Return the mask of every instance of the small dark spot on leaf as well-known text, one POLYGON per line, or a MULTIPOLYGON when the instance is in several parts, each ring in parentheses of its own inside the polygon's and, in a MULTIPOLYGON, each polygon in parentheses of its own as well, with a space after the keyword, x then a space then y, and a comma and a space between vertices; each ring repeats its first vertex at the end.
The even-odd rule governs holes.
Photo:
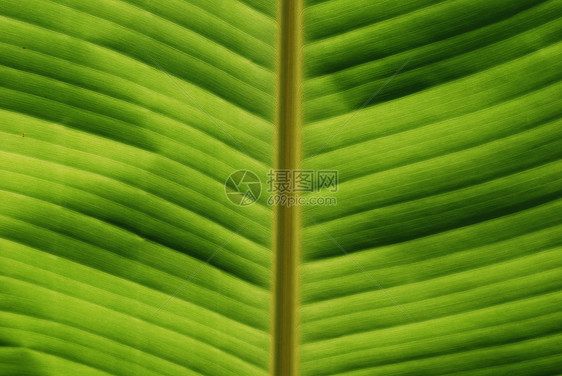
POLYGON ((26 49, 26 47, 21 47, 24 49, 26 49))
POLYGON ((23 131, 22 133, 22 137, 25 137, 25 133, 23 131))

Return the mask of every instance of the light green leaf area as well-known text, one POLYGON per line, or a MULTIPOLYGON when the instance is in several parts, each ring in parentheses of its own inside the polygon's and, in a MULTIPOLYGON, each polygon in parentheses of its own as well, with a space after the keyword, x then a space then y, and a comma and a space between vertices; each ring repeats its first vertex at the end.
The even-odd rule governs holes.
MULTIPOLYGON (((266 173, 274 167, 278 77, 278 2, 261 0, 0 0, 0 376, 111 375, 266 375, 270 373, 274 292, 273 247, 274 209, 267 204, 266 173), (225 180, 236 170, 252 170, 263 182, 261 197, 252 206, 235 206, 225 195, 225 180)), ((338 192, 323 191, 318 195, 337 198, 336 205, 302 207, 298 367, 301 375, 562 375, 562 0, 304 0, 302 169, 339 171, 338 192)))
POLYGON ((305 11, 305 88, 304 168, 340 170, 339 192, 322 194, 337 197, 337 205, 304 207, 301 326, 301 375, 549 375, 562 372, 562 161, 562 26, 560 1, 366 1, 310 1, 305 11), (373 94, 377 93, 364 109, 357 111, 373 94))
POLYGON ((276 5, 256 6, 232 0, 215 4, 205 1, 88 1, 2 0, 0 6, 0 238, 0 375, 264 375, 268 373, 272 209, 262 202, 241 210, 226 199, 224 183, 230 173, 243 167, 264 176, 272 163, 276 23, 272 16, 276 5))

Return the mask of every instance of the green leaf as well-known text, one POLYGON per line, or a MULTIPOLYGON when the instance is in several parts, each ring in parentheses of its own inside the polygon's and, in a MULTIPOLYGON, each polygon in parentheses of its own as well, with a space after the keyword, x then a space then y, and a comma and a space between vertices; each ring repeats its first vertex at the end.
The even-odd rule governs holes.
POLYGON ((558 0, 305 0, 164 0, 0 0, 0 375, 389 375, 549 375, 562 373, 562 105, 562 1, 558 0), (338 200, 336 205, 275 206, 268 202, 268 173, 275 168, 339 172, 337 189, 300 195, 305 199, 338 200))

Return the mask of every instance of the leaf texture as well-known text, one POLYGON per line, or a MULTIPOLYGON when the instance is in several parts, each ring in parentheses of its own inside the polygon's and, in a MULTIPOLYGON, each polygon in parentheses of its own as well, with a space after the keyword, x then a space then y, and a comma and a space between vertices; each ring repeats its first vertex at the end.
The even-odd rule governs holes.
POLYGON ((560 310, 561 302, 561 146, 561 43, 560 1, 413 1, 409 2, 332 0, 308 1, 305 11, 304 168, 340 170, 337 205, 304 207, 301 326, 301 375, 550 375, 562 371, 560 310))
POLYGON ((274 18, 275 4, 223 1, 220 5, 202 1, 86 1, 2 0, 0 29, 1 96, 0 247, 1 375, 255 375, 268 374, 269 344, 271 209, 261 202, 242 211, 227 200, 223 182, 232 171, 243 167, 263 174, 272 164, 276 24, 274 18))
MULTIPOLYGON (((275 269, 275 211, 267 202, 265 180, 281 151, 276 149, 279 76, 279 9, 285 2, 254 0, 0 0, 0 375, 252 375, 271 373, 274 313, 275 269), (263 182, 262 196, 253 205, 238 207, 225 196, 225 180, 236 170, 252 170, 263 182)), ((562 373, 562 105, 562 0, 304 0, 302 59, 285 63, 302 65, 302 98, 292 101, 302 108, 302 133, 296 132, 295 146, 302 142, 302 169, 339 171, 338 192, 322 191, 320 197, 336 197, 337 206, 306 206, 301 209, 298 313, 299 375, 552 375, 562 373)))

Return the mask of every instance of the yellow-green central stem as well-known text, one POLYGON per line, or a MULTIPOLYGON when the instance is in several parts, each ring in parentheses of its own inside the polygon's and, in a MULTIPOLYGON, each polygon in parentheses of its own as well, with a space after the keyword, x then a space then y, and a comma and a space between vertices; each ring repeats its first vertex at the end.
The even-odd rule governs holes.
MULTIPOLYGON (((276 376, 294 376, 298 374, 298 296, 300 253, 300 211, 298 206, 276 206, 275 211, 274 248, 275 266, 274 273, 273 346, 272 373, 276 376)), ((302 56, 302 0, 280 0, 280 9, 278 75, 276 138, 276 169, 299 169, 301 161, 301 122, 302 112, 301 108, 302 56)))

